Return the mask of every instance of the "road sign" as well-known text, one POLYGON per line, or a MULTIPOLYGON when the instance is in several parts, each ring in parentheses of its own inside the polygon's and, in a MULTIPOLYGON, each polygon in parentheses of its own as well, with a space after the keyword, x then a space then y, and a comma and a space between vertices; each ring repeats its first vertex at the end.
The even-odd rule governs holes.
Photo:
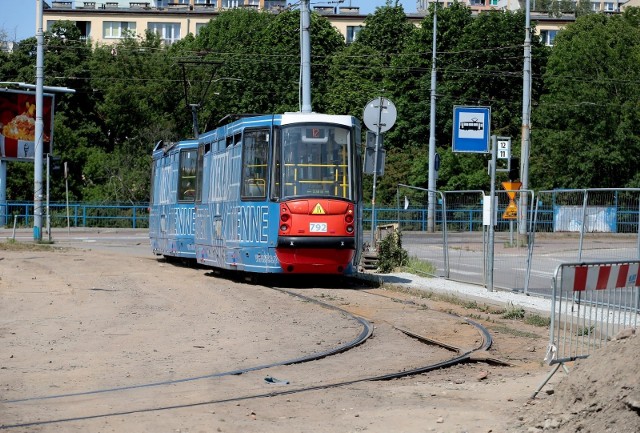
POLYGON ((395 123, 397 116, 397 111, 395 105, 390 100, 380 97, 370 101, 365 107, 363 117, 364 122, 368 129, 376 133, 382 133, 388 131, 395 123))
POLYGON ((518 219, 518 209, 515 200, 516 193, 520 188, 522 184, 521 182, 502 182, 502 185, 506 191, 510 201, 505 211, 502 215, 503 219, 518 219))
POLYGON ((497 159, 509 159, 511 154, 510 152, 511 142, 511 137, 497 137, 497 159))
POLYGON ((453 152, 459 152, 482 153, 488 153, 490 148, 490 130, 491 116, 490 107, 476 107, 454 106, 453 117, 453 152))

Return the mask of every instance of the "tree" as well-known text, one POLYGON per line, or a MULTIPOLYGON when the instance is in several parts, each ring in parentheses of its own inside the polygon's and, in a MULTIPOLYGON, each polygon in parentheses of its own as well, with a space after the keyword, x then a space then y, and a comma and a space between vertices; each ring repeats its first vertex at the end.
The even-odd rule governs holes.
POLYGON ((636 12, 632 10, 620 16, 594 14, 582 16, 557 35, 544 79, 546 91, 533 115, 531 175, 534 188, 549 188, 621 187, 637 183, 637 166, 640 156, 640 113, 637 102, 640 98, 640 72, 637 67, 640 56, 640 29, 637 25, 636 12))

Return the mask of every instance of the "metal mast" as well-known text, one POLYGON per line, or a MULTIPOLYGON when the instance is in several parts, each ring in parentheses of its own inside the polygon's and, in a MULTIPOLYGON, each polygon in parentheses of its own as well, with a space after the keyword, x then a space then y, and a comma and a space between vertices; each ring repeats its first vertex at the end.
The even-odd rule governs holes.
MULTIPOLYGON (((523 80, 523 96, 521 142, 521 180, 522 184, 521 189, 525 191, 529 189, 528 180, 530 145, 530 122, 531 100, 531 36, 530 13, 530 0, 526 0, 525 4, 526 12, 525 30, 524 53, 523 80)), ((521 198, 520 209, 519 234, 523 235, 527 234, 527 195, 522 193, 521 198)))
POLYGON ((43 137, 44 133, 43 114, 43 72, 44 68, 43 49, 44 36, 43 31, 43 0, 36 0, 36 35, 37 41, 36 64, 36 102, 35 137, 34 168, 34 222, 33 233, 34 241, 38 242, 42 240, 42 219, 43 181, 43 137))
POLYGON ((437 10, 438 4, 436 0, 434 4, 432 58, 431 85, 430 114, 430 127, 429 150, 428 193, 428 214, 427 229, 429 233, 435 231, 435 196, 434 192, 436 188, 436 144, 435 140, 436 118, 436 46, 437 24, 437 10))
POLYGON ((310 38, 310 0, 302 0, 301 3, 300 22, 301 40, 301 82, 302 104, 301 111, 304 113, 308 113, 312 112, 311 99, 311 76, 310 53, 311 49, 310 38))

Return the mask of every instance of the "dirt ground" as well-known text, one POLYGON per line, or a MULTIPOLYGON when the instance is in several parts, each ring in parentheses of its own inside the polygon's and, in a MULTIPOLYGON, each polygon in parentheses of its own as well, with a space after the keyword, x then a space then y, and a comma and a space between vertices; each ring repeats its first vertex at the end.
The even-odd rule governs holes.
POLYGON ((462 301, 446 300, 389 287, 356 290, 331 287, 296 288, 297 292, 366 317, 375 327, 372 338, 354 349, 313 362, 262 369, 217 377, 216 373, 259 366, 320 352, 352 340, 361 332, 361 325, 349 316, 259 285, 217 276, 206 270, 181 266, 153 257, 144 243, 133 249, 114 246, 37 246, 0 242, 0 430, 15 432, 451 432, 640 432, 637 362, 640 339, 633 337, 611 343, 610 350, 578 363, 568 376, 559 372, 534 402, 529 398, 550 370, 543 362, 549 330, 502 317, 500 309, 462 301), (509 363, 474 362, 390 381, 357 381, 358 379, 423 365, 450 357, 448 351, 407 338, 400 328, 466 349, 479 345, 480 337, 462 318, 448 313, 471 318, 489 328, 494 340, 492 348, 482 356, 509 363), (345 381, 355 381, 347 385, 330 386, 345 381))

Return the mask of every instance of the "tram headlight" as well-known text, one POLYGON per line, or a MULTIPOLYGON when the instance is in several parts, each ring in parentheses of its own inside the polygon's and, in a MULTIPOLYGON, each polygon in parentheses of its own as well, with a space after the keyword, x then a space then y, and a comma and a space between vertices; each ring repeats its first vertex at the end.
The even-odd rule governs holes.
POLYGON ((349 224, 353 223, 354 219, 353 215, 351 214, 347 214, 345 217, 345 222, 349 224))
POLYGON ((287 224, 282 224, 280 227, 280 231, 284 232, 288 231, 289 227, 287 224))
POLYGON ((281 220, 282 222, 286 222, 290 219, 290 215, 285 213, 281 214, 281 220))
POLYGON ((354 228, 353 225, 348 225, 346 228, 347 233, 352 233, 354 232, 354 228))

